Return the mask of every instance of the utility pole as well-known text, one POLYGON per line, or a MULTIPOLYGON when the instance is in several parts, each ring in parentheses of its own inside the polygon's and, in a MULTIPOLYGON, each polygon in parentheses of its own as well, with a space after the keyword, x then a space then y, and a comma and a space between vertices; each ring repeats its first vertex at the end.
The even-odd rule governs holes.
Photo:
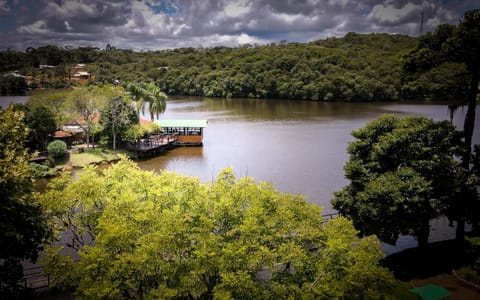
POLYGON ((422 9, 421 15, 420 30, 420 35, 424 34, 423 33, 423 29, 424 17, 424 12, 422 9))

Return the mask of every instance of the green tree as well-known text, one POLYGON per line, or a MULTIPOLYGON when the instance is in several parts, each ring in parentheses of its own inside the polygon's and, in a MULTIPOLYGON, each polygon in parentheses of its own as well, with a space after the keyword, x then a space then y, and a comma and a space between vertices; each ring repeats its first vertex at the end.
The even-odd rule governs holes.
POLYGON ((55 132, 57 128, 54 114, 47 107, 43 106, 35 106, 30 109, 27 109, 26 114, 25 121, 29 129, 29 135, 28 137, 32 145, 36 148, 42 150, 46 149, 49 139, 55 132))
POLYGON ((50 232, 48 228, 41 208, 31 191, 31 173, 28 163, 28 155, 23 146, 25 140, 27 136, 27 131, 23 121, 23 112, 16 112, 11 109, 0 110, 0 192, 1 196, 0 205, 0 251, 0 296, 7 298, 19 297, 19 289, 18 282, 23 276, 22 260, 29 260, 33 262, 37 260, 39 252, 42 248, 42 242, 49 237, 50 232))
POLYGON ((349 144, 348 151, 350 157, 344 168, 346 176, 351 183, 335 194, 332 204, 342 214, 352 219, 356 227, 364 234, 377 234, 381 240, 394 244, 400 234, 416 235, 419 246, 425 246, 428 242, 430 219, 435 217, 444 209, 455 194, 458 165, 453 156, 459 152, 461 137, 450 122, 436 122, 424 117, 398 117, 391 115, 385 115, 369 123, 363 128, 351 133, 357 139, 349 144))
POLYGON ((379 298, 389 293, 393 280, 392 275, 378 264, 381 257, 380 244, 375 237, 359 238, 350 221, 340 218, 323 225, 320 208, 307 202, 299 195, 282 194, 266 183, 257 183, 248 177, 236 180, 231 170, 223 170, 213 183, 203 184, 196 179, 165 172, 160 175, 141 170, 131 161, 124 160, 103 172, 91 167, 82 172, 77 181, 67 177, 54 180, 51 187, 43 197, 42 202, 53 226, 58 229, 57 238, 67 231, 72 239, 67 244, 82 257, 77 264, 69 257, 59 255, 60 248, 50 247, 46 261, 48 271, 55 284, 74 287, 78 296, 86 298, 118 298, 241 299, 316 298, 320 295, 332 295, 342 298, 379 298))
POLYGON ((94 86, 87 87, 83 87, 75 89, 68 95, 66 105, 70 115, 70 121, 79 125, 86 135, 87 149, 90 146, 90 140, 91 130, 100 119, 100 113, 104 106, 107 98, 106 89, 94 86))
POLYGON ((113 149, 116 149, 117 139, 118 135, 124 135, 127 130, 132 126, 139 123, 138 116, 135 111, 131 104, 131 100, 122 96, 114 96, 108 100, 106 105, 103 111, 99 122, 103 125, 105 134, 112 138, 112 143, 113 149))
POLYGON ((457 226, 456 230, 457 240, 463 241, 465 233, 465 222, 470 210, 477 205, 478 197, 475 190, 468 183, 471 171, 472 141, 473 134, 475 127, 475 114, 477 102, 477 94, 480 75, 480 9, 476 9, 465 12, 463 19, 458 26, 446 25, 442 25, 438 27, 435 33, 422 36, 419 44, 406 58, 404 65, 404 69, 409 73, 421 72, 439 64, 443 62, 459 62, 465 64, 468 76, 471 79, 467 89, 467 96, 461 104, 468 107, 464 122, 464 129, 463 127, 465 147, 462 156, 462 165, 466 173, 463 188, 459 193, 456 200, 447 212, 448 217, 457 221, 457 226), (424 57, 424 53, 431 54, 422 61, 415 59, 420 56, 424 57))
POLYGON ((148 102, 148 93, 143 87, 141 84, 130 83, 127 87, 127 90, 130 95, 130 96, 135 102, 136 107, 139 120, 140 120, 140 112, 144 113, 144 111, 145 103, 148 102))
POLYGON ((63 141, 59 140, 55 140, 48 144, 47 148, 49 155, 50 155, 55 158, 61 157, 65 155, 67 151, 67 144, 63 141))
POLYGON ((30 97, 26 104, 29 107, 33 107, 42 106, 48 108, 54 115, 55 122, 57 125, 61 125, 65 124, 68 120, 68 110, 66 106, 66 102, 71 91, 69 90, 59 89, 61 90, 36 90, 30 97))
POLYGON ((147 96, 148 101, 150 116, 152 121, 155 121, 154 117, 155 115, 158 120, 160 114, 162 114, 166 109, 166 105, 167 95, 161 91, 161 89, 153 83, 151 83, 147 85, 146 90, 148 93, 148 98, 147 96))

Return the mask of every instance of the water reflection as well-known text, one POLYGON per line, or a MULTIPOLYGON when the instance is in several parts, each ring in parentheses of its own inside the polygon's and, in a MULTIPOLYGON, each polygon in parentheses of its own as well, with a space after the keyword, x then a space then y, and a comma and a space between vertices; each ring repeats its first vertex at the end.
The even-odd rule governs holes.
MULTIPOLYGON (((446 103, 328 103, 303 101, 252 99, 230 99, 187 97, 172 97, 167 104, 167 111, 161 117, 165 119, 208 119, 208 125, 205 132, 204 148, 178 148, 156 158, 139 162, 140 166, 145 169, 161 171, 165 169, 191 176, 197 176, 203 181, 211 181, 222 168, 232 166, 238 176, 250 176, 260 181, 273 182, 280 191, 292 193, 300 193, 306 196, 309 201, 325 207, 324 212, 332 211, 329 201, 333 196, 333 192, 340 189, 347 183, 344 177, 343 166, 348 158, 346 149, 352 138, 350 134, 352 130, 362 127, 369 121, 385 113, 404 115, 420 114, 439 120, 450 119, 446 103), (194 155, 194 151, 202 151, 194 155)), ((465 111, 458 109, 453 122, 461 128, 465 111)), ((480 142, 478 129, 475 133, 474 142, 480 142)))

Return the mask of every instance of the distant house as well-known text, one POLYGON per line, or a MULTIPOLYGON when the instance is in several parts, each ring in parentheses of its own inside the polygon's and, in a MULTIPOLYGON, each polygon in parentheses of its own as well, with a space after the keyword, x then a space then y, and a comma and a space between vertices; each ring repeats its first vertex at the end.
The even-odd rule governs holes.
MULTIPOLYGON (((65 125, 61 128, 63 132, 67 132, 66 133, 71 135, 71 140, 76 142, 83 141, 84 137, 84 131, 81 126, 75 124, 71 124, 69 125, 65 125)), ((57 136, 57 131, 56 134, 57 136)))
POLYGON ((83 71, 78 71, 80 72, 76 72, 73 76, 73 80, 77 82, 84 82, 90 79, 91 78, 91 74, 89 72, 83 71))
POLYGON ((86 65, 84 64, 76 64, 74 67, 74 69, 79 70, 80 69, 84 69, 86 65))
POLYGON ((14 72, 11 72, 3 74, 3 77, 6 78, 10 77, 19 78, 25 78, 25 76, 20 74, 16 71, 12 71, 14 72))
POLYGON ((43 70, 46 69, 51 69, 55 67, 51 65, 39 65, 39 69, 43 70))
MULTIPOLYGON (((73 133, 71 133, 61 130, 59 130, 55 132, 53 138, 57 140, 61 140, 65 142, 67 144, 68 148, 70 148, 74 139, 74 137, 73 133)), ((81 139, 81 136, 78 137, 80 138, 76 138, 79 140, 81 139)))

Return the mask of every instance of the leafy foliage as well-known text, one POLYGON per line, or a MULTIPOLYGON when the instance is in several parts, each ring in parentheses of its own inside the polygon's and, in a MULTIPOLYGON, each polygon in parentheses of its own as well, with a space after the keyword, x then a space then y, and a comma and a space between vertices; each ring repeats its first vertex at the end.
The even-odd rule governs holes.
POLYGON ((336 194, 331 204, 344 215, 352 218, 356 227, 366 234, 376 234, 384 241, 394 244, 399 234, 412 234, 416 236, 421 246, 427 242, 429 231, 429 220, 448 207, 450 200, 454 198, 457 185, 457 173, 458 165, 453 156, 459 153, 460 137, 450 122, 436 122, 424 117, 398 117, 391 115, 386 115, 368 123, 365 127, 351 132, 356 140, 350 143, 348 150, 350 157, 345 166, 346 177, 352 182, 336 194))
POLYGON ((69 246, 81 256, 81 260, 75 264, 70 257, 59 255, 60 248, 52 247, 48 250, 47 269, 56 284, 74 287, 78 296, 86 298, 165 298, 197 299, 228 298, 269 299, 335 296, 341 298, 379 298, 389 293, 394 279, 389 272, 379 266, 378 262, 382 255, 378 240, 373 237, 359 239, 350 221, 340 218, 322 226, 320 207, 305 202, 302 197, 279 193, 268 183, 257 183, 249 178, 236 179, 230 169, 223 170, 212 183, 202 184, 196 179, 165 172, 160 175, 141 170, 127 159, 100 173, 94 168, 87 168, 75 182, 67 176, 54 180, 41 201, 59 235, 70 236, 69 246))
POLYGON ((48 166, 43 164, 33 163, 33 162, 28 164, 32 174, 32 177, 37 178, 50 177, 56 175, 57 170, 55 168, 51 168, 48 166))
POLYGON ((138 116, 135 111, 131 104, 131 100, 122 93, 108 99, 107 104, 101 114, 100 119, 100 123, 104 128, 104 134, 112 139, 113 149, 116 149, 116 144, 117 136, 125 136, 130 128, 139 122, 138 116))
MULTIPOLYGON (((475 118, 480 71, 480 9, 466 11, 460 25, 440 25, 434 33, 430 33, 420 37, 420 43, 405 58, 404 65, 405 80, 409 82, 408 94, 414 90, 422 92, 422 89, 412 88, 411 86, 419 86, 416 82, 420 81, 423 85, 423 78, 435 73, 444 66, 458 64, 459 68, 451 70, 453 76, 442 76, 444 80, 453 86, 447 90, 454 91, 459 88, 464 91, 462 97, 450 97, 452 101, 452 108, 467 104, 468 106, 463 129, 465 146, 462 155, 462 171, 463 183, 455 202, 451 203, 450 208, 447 212, 448 218, 457 221, 456 236, 457 240, 463 241, 465 233, 465 220, 473 221, 476 227, 479 221, 471 212, 479 207, 479 202, 477 186, 472 185, 472 173, 470 160, 472 156, 472 139, 475 128, 475 118), (459 83, 459 78, 464 84, 459 83)), ((437 86, 438 80, 433 80, 434 90, 443 93, 437 86)))
POLYGON ((28 156, 23 146, 27 133, 23 120, 23 112, 10 110, 0 110, 0 192, 1 196, 0 205, 0 251, 0 294, 6 298, 19 297, 19 291, 18 282, 23 276, 22 260, 36 261, 38 255, 38 251, 42 249, 41 244, 49 235, 49 231, 41 209, 31 192, 31 175, 28 163, 28 156))
MULTIPOLYGON (((202 48, 182 48, 171 50, 137 52, 119 49, 101 50, 93 48, 66 49, 50 46, 31 48, 25 54, 13 51, 0 52, 0 66, 12 66, 13 56, 20 60, 15 66, 21 72, 25 72, 30 68, 37 66, 38 61, 56 62, 53 78, 68 78, 61 71, 75 63, 87 63, 86 70, 96 75, 92 82, 99 84, 110 83, 120 79, 121 84, 135 82, 154 82, 161 90, 170 95, 184 95, 218 97, 283 98, 306 100, 335 101, 381 101, 398 99, 401 88, 401 54, 413 48, 415 44, 416 38, 401 35, 373 34, 363 35, 349 32, 344 38, 330 38, 309 43, 274 43, 262 46, 248 44, 234 48, 224 47, 202 48)), ((141 95, 128 88, 137 104, 141 104, 141 95)), ((48 77, 45 84, 54 79, 48 77)), ((45 76, 38 73, 36 77, 45 76)))
POLYGON ((50 142, 47 148, 48 152, 52 157, 56 158, 61 157, 65 155, 67 151, 67 145, 64 141, 58 140, 57 140, 50 142))
POLYGON ((29 134, 28 138, 30 143, 34 149, 45 150, 50 137, 49 136, 54 134, 56 130, 56 124, 54 114, 47 107, 43 106, 33 106, 35 107, 25 109, 25 122, 29 130, 29 134))

